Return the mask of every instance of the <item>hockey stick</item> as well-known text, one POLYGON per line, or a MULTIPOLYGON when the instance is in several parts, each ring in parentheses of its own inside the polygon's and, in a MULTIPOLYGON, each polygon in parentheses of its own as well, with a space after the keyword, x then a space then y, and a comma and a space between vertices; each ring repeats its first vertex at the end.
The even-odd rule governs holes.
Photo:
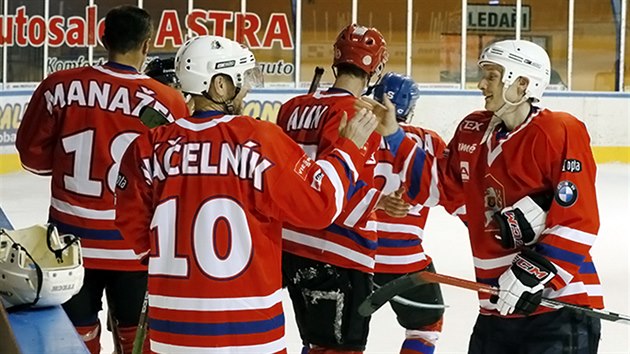
MULTIPOLYGON (((397 295, 394 295, 391 299, 391 301, 398 303, 402 305, 409 306, 422 309, 445 309, 450 306, 443 304, 434 304, 417 302, 412 300, 407 299, 397 295)), ((374 283, 374 285, 377 290, 381 288, 378 284, 374 283)))
POLYGON ((144 299, 141 311, 134 341, 133 346, 132 354, 142 354, 143 345, 146 337, 147 332, 148 314, 148 299, 149 295, 148 290, 145 293, 144 299))
POLYGON ((315 92, 319 86, 320 80, 324 73, 324 69, 321 67, 316 67, 315 69, 313 78, 309 87, 308 94, 311 94, 315 92))
MULTIPOLYGON (((363 302, 359 308, 359 313, 365 316, 369 315, 375 311, 388 301, 392 297, 414 286, 429 283, 438 283, 445 284, 494 295, 499 295, 499 290, 492 286, 485 284, 440 274, 423 271, 406 275, 391 282, 383 286, 378 290, 373 293, 363 302), (393 283, 400 280, 397 284, 393 283)), ((565 308, 584 313, 585 315, 605 320, 630 324, 630 316, 620 314, 604 310, 593 309, 547 298, 543 298, 541 302, 543 306, 556 309, 565 308)))

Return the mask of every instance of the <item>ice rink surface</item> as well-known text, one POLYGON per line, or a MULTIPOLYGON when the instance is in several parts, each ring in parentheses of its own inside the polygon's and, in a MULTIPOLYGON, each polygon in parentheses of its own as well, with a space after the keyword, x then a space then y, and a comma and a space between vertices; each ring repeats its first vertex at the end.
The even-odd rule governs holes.
MULTIPOLYGON (((630 165, 616 164, 598 165, 597 188, 601 226, 598 238, 591 252, 603 285, 605 305, 607 310, 630 315, 630 165)), ((466 230, 459 220, 445 213, 442 208, 435 208, 430 214, 424 237, 425 250, 434 259, 438 272, 473 280, 473 265, 466 230)), ((0 204, 17 229, 46 221, 50 194, 47 179, 24 172, 0 175, 0 204)), ((444 300, 451 307, 446 310, 443 332, 435 353, 466 353, 468 340, 478 309, 476 294, 471 291, 443 285, 444 300)), ((398 325, 390 308, 386 305, 373 316, 366 354, 393 354, 398 352, 405 333, 398 325)), ((602 337, 599 354, 630 353, 630 325, 602 321, 602 337)), ((301 346, 289 301, 285 301, 288 353, 299 353, 301 346)), ((102 338, 103 348, 102 353, 112 353, 111 335, 105 331, 102 338)), ((101 322, 105 321, 105 313, 101 312, 101 322)))

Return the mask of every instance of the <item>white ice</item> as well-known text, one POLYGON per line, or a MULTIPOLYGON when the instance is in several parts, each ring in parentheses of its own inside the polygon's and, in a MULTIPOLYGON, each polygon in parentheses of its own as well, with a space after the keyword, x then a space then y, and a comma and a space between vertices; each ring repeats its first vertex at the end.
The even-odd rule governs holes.
MULTIPOLYGON (((630 165, 616 164, 599 165, 597 184, 601 226, 598 238, 591 252, 603 284, 606 310, 630 315, 630 165)), ((447 214, 439 207, 431 212, 425 232, 425 248, 435 261, 437 270, 441 273, 474 280, 472 261, 466 230, 460 222, 447 214)), ((48 178, 38 177, 25 172, 0 175, 0 203, 15 227, 19 228, 46 221, 49 198, 48 178)), ((445 302, 451 307, 446 311, 442 336, 438 343, 436 353, 466 353, 468 340, 478 309, 476 294, 471 291, 447 286, 443 286, 445 302)), ((373 318, 366 354, 397 354, 405 333, 398 325, 390 308, 386 306, 377 312, 373 318)), ((602 321, 602 337, 599 354, 630 353, 630 325, 602 321)), ((299 353, 301 347, 290 304, 285 299, 288 353, 299 353)), ((105 331, 102 339, 103 353, 112 353, 111 335, 105 331)), ((101 311, 101 322, 105 323, 105 312, 101 311)))

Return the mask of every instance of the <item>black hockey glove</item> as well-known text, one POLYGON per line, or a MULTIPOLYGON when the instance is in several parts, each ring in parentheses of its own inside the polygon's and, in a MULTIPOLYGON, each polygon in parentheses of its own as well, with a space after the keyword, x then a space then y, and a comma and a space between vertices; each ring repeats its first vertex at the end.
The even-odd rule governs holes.
POLYGON ((510 268, 499 277, 499 296, 490 300, 497 303, 497 310, 504 316, 514 313, 527 315, 535 311, 541 302, 544 285, 548 283, 555 275, 557 271, 556 267, 547 259, 533 250, 525 249, 516 256, 510 268))
POLYGON ((509 249, 513 249, 531 245, 535 243, 545 228, 546 216, 550 206, 550 198, 540 195, 536 196, 525 196, 513 205, 505 208, 493 215, 493 219, 498 225, 500 230, 498 235, 495 236, 500 242, 503 248, 509 249))

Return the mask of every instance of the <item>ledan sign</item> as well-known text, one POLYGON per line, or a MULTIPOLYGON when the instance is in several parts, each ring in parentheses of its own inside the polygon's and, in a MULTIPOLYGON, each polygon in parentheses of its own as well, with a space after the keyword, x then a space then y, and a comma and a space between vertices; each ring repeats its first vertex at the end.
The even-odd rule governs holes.
MULTIPOLYGON (((477 31, 514 31, 516 27, 516 6, 496 5, 467 5, 468 17, 467 29, 477 31)), ((531 19, 531 12, 529 6, 522 6, 521 9, 521 30, 526 31, 530 31, 531 19)))

